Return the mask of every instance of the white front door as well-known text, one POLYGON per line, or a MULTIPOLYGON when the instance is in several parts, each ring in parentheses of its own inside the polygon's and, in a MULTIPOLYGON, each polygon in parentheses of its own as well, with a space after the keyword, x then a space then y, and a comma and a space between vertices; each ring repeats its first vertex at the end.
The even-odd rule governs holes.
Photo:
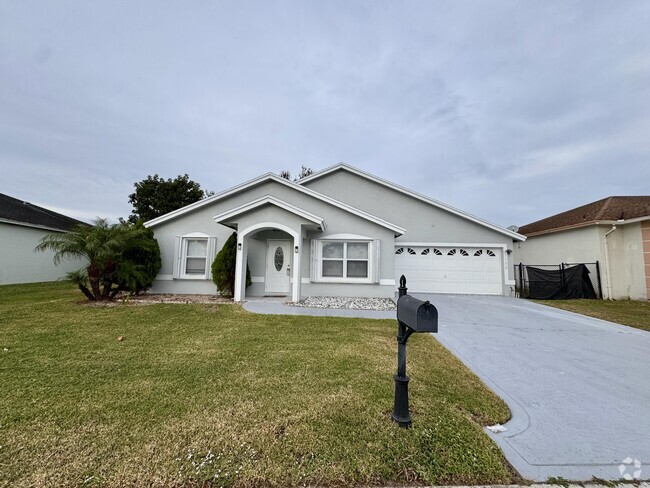
POLYGON ((291 260, 292 256, 291 251, 291 240, 267 240, 266 270, 265 283, 265 294, 289 295, 290 291, 291 271, 291 260))

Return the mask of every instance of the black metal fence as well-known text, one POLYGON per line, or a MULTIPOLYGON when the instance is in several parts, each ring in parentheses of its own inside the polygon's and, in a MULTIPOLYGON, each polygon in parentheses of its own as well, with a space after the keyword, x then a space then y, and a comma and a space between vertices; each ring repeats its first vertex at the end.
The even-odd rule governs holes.
POLYGON ((515 265, 516 296, 524 298, 549 299, 582 298, 603 299, 599 261, 592 263, 561 263, 557 265, 531 265, 521 264, 515 265))

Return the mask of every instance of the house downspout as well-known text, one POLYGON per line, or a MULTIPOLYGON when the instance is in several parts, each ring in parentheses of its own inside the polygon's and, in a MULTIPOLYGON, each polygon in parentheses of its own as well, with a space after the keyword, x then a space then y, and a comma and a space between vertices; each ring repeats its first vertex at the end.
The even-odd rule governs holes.
POLYGON ((611 284, 611 277, 609 257, 608 250, 608 243, 607 236, 612 233, 617 229, 616 224, 615 223, 610 230, 604 234, 604 239, 603 237, 604 245, 604 252, 605 260, 606 276, 607 298, 612 301, 611 284))

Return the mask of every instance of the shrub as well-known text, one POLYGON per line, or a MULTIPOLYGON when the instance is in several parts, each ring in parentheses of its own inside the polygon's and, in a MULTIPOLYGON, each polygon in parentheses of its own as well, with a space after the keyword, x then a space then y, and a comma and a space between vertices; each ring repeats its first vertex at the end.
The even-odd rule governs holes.
MULTIPOLYGON (((228 239, 213 261, 212 266, 212 274, 213 280, 220 294, 224 296, 232 297, 234 293, 236 269, 237 243, 237 234, 233 233, 228 239)), ((250 286, 252 282, 250 275, 250 270, 247 262, 246 269, 246 287, 250 286)))

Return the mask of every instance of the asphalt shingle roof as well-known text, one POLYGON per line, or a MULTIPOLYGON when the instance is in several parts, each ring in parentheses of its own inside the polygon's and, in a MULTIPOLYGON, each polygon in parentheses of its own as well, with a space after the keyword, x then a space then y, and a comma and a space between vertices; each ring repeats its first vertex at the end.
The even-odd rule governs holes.
POLYGON ((616 221, 621 219, 625 220, 642 217, 650 216, 650 196, 611 196, 546 218, 523 226, 518 230, 520 234, 526 235, 591 224, 601 221, 616 221))
POLYGON ((85 223, 58 213, 9 196, 4 194, 0 193, 0 219, 4 219, 17 222, 62 230, 68 230, 72 227, 79 224, 86 225, 85 223))

